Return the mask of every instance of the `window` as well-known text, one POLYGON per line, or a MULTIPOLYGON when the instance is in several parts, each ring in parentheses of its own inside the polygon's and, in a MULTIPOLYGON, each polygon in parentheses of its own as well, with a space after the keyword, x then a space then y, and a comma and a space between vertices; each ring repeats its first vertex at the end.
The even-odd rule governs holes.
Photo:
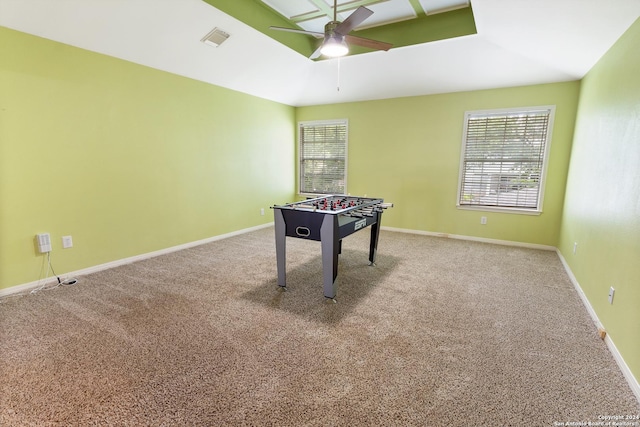
POLYGON ((346 194, 346 172, 348 120, 329 121, 303 122, 299 123, 299 152, 300 158, 299 171, 299 193, 320 194, 346 194))
POLYGON ((458 200, 458 206, 463 208, 494 209, 539 213, 542 209, 542 197, 546 164, 555 106, 505 110, 478 111, 466 112, 462 148, 458 200))

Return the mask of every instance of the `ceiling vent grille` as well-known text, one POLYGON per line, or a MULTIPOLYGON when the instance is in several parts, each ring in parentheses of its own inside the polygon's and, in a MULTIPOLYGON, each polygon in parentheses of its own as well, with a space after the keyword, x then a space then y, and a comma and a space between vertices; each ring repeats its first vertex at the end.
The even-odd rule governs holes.
POLYGON ((229 38, 229 34, 217 28, 215 28, 200 40, 204 43, 216 47, 220 45, 229 38))

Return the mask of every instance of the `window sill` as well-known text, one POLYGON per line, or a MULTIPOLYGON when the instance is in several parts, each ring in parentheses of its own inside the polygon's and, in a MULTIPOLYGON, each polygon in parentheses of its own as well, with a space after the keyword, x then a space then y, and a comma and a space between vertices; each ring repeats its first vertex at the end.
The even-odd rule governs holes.
POLYGON ((541 215, 543 211, 534 209, 512 208, 503 207, 481 206, 461 205, 457 205, 457 208, 461 210, 483 211, 486 212, 495 212, 515 214, 528 215, 541 215))

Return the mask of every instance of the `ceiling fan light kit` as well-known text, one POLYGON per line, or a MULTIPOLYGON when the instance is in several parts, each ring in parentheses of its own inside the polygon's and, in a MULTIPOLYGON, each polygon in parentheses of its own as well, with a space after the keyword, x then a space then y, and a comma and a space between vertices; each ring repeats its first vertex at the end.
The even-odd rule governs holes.
POLYGON ((344 56, 348 54, 349 50, 348 46, 343 37, 331 37, 324 41, 320 51, 321 54, 328 57, 339 57, 344 56))

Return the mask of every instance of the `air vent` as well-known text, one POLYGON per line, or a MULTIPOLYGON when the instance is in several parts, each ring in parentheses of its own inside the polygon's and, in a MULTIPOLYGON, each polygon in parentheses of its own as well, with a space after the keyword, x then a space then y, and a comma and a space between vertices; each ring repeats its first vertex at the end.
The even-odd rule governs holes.
POLYGON ((229 38, 229 34, 217 28, 215 28, 211 31, 204 37, 200 40, 205 44, 217 47, 223 43, 223 42, 229 38))

